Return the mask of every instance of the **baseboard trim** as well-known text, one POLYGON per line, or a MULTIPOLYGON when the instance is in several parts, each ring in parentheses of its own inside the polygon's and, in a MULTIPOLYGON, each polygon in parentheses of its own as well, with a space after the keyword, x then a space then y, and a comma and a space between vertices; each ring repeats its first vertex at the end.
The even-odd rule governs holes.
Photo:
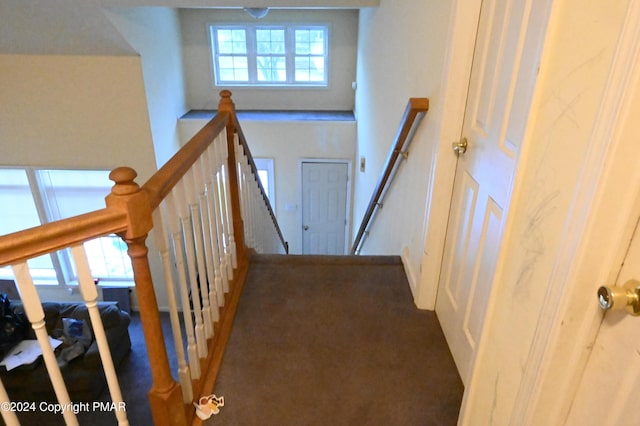
POLYGON ((414 301, 417 305, 418 296, 416 275, 414 271, 411 266, 411 263, 409 257, 409 251, 408 247, 405 247, 400 258, 405 272, 414 301))

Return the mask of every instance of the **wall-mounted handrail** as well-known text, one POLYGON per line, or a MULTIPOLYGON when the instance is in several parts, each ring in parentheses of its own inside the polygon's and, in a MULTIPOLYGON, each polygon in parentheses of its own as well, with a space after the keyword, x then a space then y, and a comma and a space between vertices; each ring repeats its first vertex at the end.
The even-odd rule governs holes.
POLYGON ((381 205, 381 198, 390 184, 393 178, 393 172, 398 161, 401 155, 407 151, 405 145, 408 140, 417 117, 427 112, 429 107, 429 102, 428 98, 410 98, 401 120, 398 131, 396 135, 390 151, 363 217, 361 224, 352 245, 351 254, 358 254, 367 232, 367 229, 371 222, 376 208, 381 205))

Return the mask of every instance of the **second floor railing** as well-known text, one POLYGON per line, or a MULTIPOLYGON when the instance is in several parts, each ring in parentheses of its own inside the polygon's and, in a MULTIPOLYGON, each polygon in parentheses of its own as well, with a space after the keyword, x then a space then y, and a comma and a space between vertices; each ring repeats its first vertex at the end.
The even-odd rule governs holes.
MULTIPOLYGON (((103 209, 0 237, 0 267, 11 266, 27 317, 36 335, 57 400, 61 406, 70 406, 71 401, 63 375, 57 363, 45 326, 45 317, 40 297, 27 261, 38 256, 70 248, 78 271, 79 290, 89 311, 117 421, 121 425, 129 424, 125 410, 118 409, 123 398, 97 307, 98 295, 83 246, 84 242, 115 233, 126 242, 131 260, 142 326, 148 352, 152 383, 148 396, 154 424, 159 425, 187 425, 195 418, 194 398, 212 390, 247 272, 250 252, 287 253, 287 246, 256 173, 252 158, 237 119, 230 92, 223 91, 217 115, 141 187, 135 182, 136 172, 126 166, 111 171, 110 177, 115 183, 103 209), (159 285, 165 285, 173 336, 173 343, 165 341, 156 295, 159 285), (152 250, 161 256, 164 273, 161 282, 154 283, 146 241, 152 231, 156 245, 152 250), (177 383, 173 378, 168 361, 167 344, 173 344, 178 362, 177 383)), ((18 425, 19 421, 15 413, 3 409, 1 415, 6 425, 18 425)), ((79 424, 73 410, 63 412, 65 424, 79 424)), ((0 403, 8 402, 11 397, 0 380, 0 403)))
POLYGON ((412 135, 419 117, 423 116, 428 110, 429 106, 429 102, 428 98, 410 98, 400 123, 399 127, 380 176, 374 189, 355 238, 352 244, 351 254, 359 254, 363 244, 369 233, 376 211, 382 207, 383 199, 395 175, 400 160, 404 158, 408 155, 407 149, 411 141, 412 135))

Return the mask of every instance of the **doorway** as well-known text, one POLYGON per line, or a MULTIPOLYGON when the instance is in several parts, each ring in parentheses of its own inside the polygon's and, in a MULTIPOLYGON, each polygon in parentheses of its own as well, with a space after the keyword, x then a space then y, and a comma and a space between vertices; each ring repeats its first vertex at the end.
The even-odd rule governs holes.
POLYGON ((341 160, 302 160, 300 166, 301 174, 302 254, 319 255, 345 255, 347 248, 348 217, 349 179, 349 162, 341 160))
POLYGON ((464 383, 469 386, 474 362, 488 311, 507 213, 512 198, 512 186, 521 150, 537 77, 537 66, 546 32, 544 26, 537 25, 538 17, 546 15, 547 1, 532 4, 526 0, 484 0, 481 7, 465 112, 459 141, 464 150, 459 151, 441 270, 436 309, 437 314, 464 383))

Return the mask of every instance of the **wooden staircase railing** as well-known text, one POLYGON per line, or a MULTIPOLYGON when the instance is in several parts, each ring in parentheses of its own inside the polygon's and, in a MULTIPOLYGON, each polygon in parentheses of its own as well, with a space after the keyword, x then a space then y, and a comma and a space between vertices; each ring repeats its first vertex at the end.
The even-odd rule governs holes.
MULTIPOLYGON (((127 243, 132 264, 141 320, 149 356, 149 362, 153 383, 148 395, 155 425, 185 425, 197 420, 192 402, 198 397, 212 392, 247 272, 250 252, 263 246, 276 247, 276 251, 287 252, 287 246, 257 175, 255 166, 236 116, 230 91, 222 91, 218 114, 141 187, 135 182, 136 172, 128 167, 116 168, 109 176, 115 183, 106 200, 106 208, 0 237, 0 267, 12 265, 28 318, 37 333, 43 329, 44 321, 41 303, 26 263, 28 259, 70 247, 82 257, 84 242, 106 235, 117 234, 127 243), (146 241, 153 230, 157 249, 163 261, 164 276, 179 367, 177 383, 172 377, 158 307, 146 241), (251 231, 244 222, 265 217, 271 221, 255 220, 255 226, 271 226, 279 244, 258 244, 255 248, 246 244, 245 233, 251 231), (184 327, 180 325, 178 302, 181 302, 184 327), (187 350, 183 346, 183 329, 186 334, 187 350), (249 211, 247 207, 256 208, 258 212, 249 211), (242 207, 243 199, 251 201, 242 207), (257 196, 245 195, 249 191, 257 196)), ((47 338, 43 336, 42 350, 60 404, 70 403, 64 382, 47 338)), ((80 277, 80 289, 89 310, 95 306, 97 294, 90 272, 79 263, 85 277, 80 277)), ((120 390, 115 372, 105 366, 113 401, 117 401, 120 390)), ((3 420, 9 425, 19 424, 14 413, 2 411, 3 420)), ((78 424, 72 410, 64 413, 66 424, 78 424)), ((129 424, 125 413, 115 412, 119 425, 129 424)), ((0 382, 0 403, 10 398, 0 382)), ((107 345, 106 353, 101 352, 101 359, 110 358, 107 345)))
POLYGON ((373 220, 375 211, 382 207, 382 200, 393 179, 397 170, 397 166, 401 158, 406 158, 408 145, 411 141, 412 130, 417 118, 423 116, 428 110, 429 106, 429 102, 428 98, 410 98, 400 123, 399 128, 386 161, 383 167, 382 172, 377 182, 353 243, 351 247, 351 254, 359 254, 373 220))
POLYGON ((279 226, 274 212, 269 201, 268 196, 258 176, 258 170, 248 145, 246 138, 238 121, 234 106, 230 98, 231 93, 227 91, 223 91, 220 95, 224 97, 221 103, 221 108, 227 108, 232 111, 231 118, 231 124, 238 138, 237 143, 239 147, 243 152, 246 157, 246 162, 249 169, 247 175, 253 177, 253 181, 257 184, 258 196, 267 207, 267 212, 271 221, 274 225, 274 229, 286 254, 288 254, 289 250, 288 242, 285 239, 279 226))

